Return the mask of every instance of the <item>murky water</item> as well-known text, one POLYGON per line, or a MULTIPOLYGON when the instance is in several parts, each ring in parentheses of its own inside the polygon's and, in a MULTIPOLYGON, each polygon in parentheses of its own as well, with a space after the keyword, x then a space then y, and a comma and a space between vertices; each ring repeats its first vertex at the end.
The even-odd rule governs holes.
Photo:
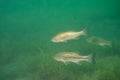
POLYGON ((87 0, 16 0, 1 0, 0 3, 0 80, 120 80, 120 69, 119 71, 120 63, 119 65, 120 57, 120 36, 119 38, 120 32, 120 8, 119 1, 115 0, 87 0), (70 63, 66 65, 62 62, 57 61, 52 57, 58 53, 65 51, 75 52, 81 55, 87 55, 93 53, 95 54, 95 59, 96 63, 92 64, 85 62, 80 62, 80 65, 74 63, 70 63), (54 43, 50 40, 57 34, 68 31, 80 31, 85 28, 87 28, 87 35, 80 38, 74 40, 70 40, 64 43, 54 43), (93 37, 93 36, 101 38, 111 42, 111 46, 101 46, 96 43, 89 43, 86 41, 88 37, 93 37))

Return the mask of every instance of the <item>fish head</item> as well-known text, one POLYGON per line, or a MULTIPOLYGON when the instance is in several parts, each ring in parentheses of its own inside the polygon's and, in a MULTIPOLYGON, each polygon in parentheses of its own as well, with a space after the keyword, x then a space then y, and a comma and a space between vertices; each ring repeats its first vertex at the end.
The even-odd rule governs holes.
POLYGON ((55 42, 59 42, 61 41, 57 38, 54 38, 50 41, 55 42))
POLYGON ((64 57, 59 56, 55 56, 54 59, 61 62, 65 62, 65 61, 64 57))

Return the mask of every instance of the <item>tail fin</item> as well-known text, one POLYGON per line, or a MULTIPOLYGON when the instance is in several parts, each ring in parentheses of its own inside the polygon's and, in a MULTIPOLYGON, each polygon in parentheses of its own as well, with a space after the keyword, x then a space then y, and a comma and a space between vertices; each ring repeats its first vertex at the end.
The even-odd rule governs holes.
POLYGON ((86 37, 87 38, 88 38, 92 36, 91 33, 91 28, 88 26, 86 26, 83 30, 84 34, 86 37))
POLYGON ((89 57, 89 61, 91 64, 95 64, 95 54, 90 54, 89 57))
POLYGON ((87 35, 87 27, 86 27, 82 30, 84 34, 86 37, 87 35))

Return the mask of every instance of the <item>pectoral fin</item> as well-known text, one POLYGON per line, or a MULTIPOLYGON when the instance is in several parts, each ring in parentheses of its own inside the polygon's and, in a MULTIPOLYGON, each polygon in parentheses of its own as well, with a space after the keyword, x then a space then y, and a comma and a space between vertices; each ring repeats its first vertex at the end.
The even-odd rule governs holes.
POLYGON ((76 64, 81 65, 81 63, 80 62, 76 62, 76 64))
POLYGON ((64 62, 65 65, 68 65, 68 62, 64 62))

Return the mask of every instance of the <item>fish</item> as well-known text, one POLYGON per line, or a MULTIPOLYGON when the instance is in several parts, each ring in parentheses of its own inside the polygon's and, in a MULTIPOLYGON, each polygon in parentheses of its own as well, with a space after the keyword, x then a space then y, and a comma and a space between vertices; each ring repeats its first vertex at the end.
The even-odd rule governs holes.
POLYGON ((57 54, 54 56, 54 59, 57 61, 62 62, 66 65, 71 62, 73 63, 80 64, 78 63, 85 61, 86 62, 93 63, 91 64, 95 63, 95 60, 93 54, 92 54, 85 56, 80 55, 74 52, 61 52, 57 54))
POLYGON ((87 42, 90 43, 95 44, 101 46, 107 46, 112 47, 112 42, 99 37, 96 37, 95 36, 87 38, 87 42))
POLYGON ((85 36, 87 34, 86 29, 87 28, 83 29, 83 30, 78 32, 72 31, 65 32, 58 34, 54 37, 51 39, 51 41, 56 43, 63 42, 68 42, 66 41, 76 39, 81 36, 85 36))

